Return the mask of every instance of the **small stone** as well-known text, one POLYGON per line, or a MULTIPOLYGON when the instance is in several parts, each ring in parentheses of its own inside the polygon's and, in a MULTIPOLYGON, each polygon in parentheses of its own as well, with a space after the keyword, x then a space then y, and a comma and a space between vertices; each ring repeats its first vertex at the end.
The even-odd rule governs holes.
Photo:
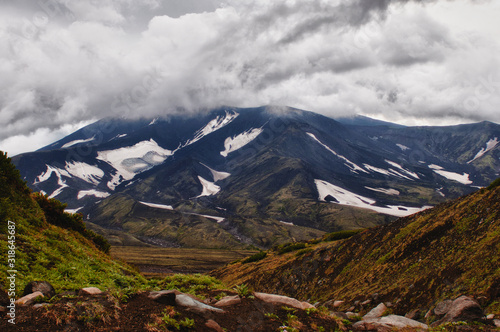
POLYGON ((205 324, 206 327, 212 330, 219 332, 224 332, 224 331, 218 323, 213 320, 209 319, 205 324))
POLYGON ((345 301, 339 300, 333 302, 333 307, 336 308, 340 307, 341 306, 345 303, 345 301))
POLYGON ((495 318, 495 314, 490 314, 488 315, 487 315, 486 319, 491 320, 493 320, 495 318))
POLYGON ((496 327, 500 327, 500 319, 495 319, 494 318, 493 323, 496 327))
POLYGON ((102 293, 102 292, 99 288, 95 287, 86 287, 88 288, 84 288, 80 289, 79 294, 80 296, 85 295, 97 295, 102 293))
POLYGON ((362 306, 367 305, 371 303, 373 301, 369 299, 367 300, 366 300, 362 302, 361 301, 361 305, 364 305, 362 306))
POLYGON ((300 301, 296 299, 284 296, 272 294, 262 293, 255 292, 254 296, 264 302, 269 303, 276 303, 281 305, 285 305, 291 307, 304 310, 310 308, 315 308, 309 303, 300 301))
POLYGON ((33 293, 37 291, 41 292, 44 296, 50 299, 51 298, 56 295, 54 287, 48 282, 44 281, 32 281, 28 283, 24 289, 23 296, 33 293))
POLYGON ((47 303, 38 303, 32 306, 34 307, 32 308, 36 309, 44 307, 50 305, 47 303))
POLYGON ((384 303, 380 303, 377 307, 374 308, 365 315, 364 314, 363 319, 377 318, 383 316, 384 313, 386 312, 387 308, 384 303))
POLYGON ((241 298, 237 295, 233 295, 235 296, 227 296, 221 299, 221 300, 214 304, 214 306, 221 307, 235 305, 241 303, 241 298))
POLYGON ((383 304, 385 304, 387 308, 389 308, 393 307, 393 304, 390 302, 386 302, 383 304))
POLYGON ((349 311, 345 313, 348 319, 351 319, 358 316, 359 315, 353 312, 349 311))
POLYGON ((357 307, 353 306, 349 308, 348 311, 351 312, 355 311, 357 309, 355 308, 357 307))
POLYGON ((29 294, 15 301, 15 304, 19 306, 27 306, 33 304, 35 300, 39 297, 44 297, 42 293, 38 291, 37 290, 36 292, 29 294))

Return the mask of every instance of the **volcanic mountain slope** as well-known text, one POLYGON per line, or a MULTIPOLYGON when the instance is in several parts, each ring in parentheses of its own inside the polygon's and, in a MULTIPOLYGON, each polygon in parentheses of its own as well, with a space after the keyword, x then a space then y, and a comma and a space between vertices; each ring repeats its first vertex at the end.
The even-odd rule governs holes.
POLYGON ((112 259, 97 247, 106 248, 104 240, 85 229, 80 217, 63 212, 64 206, 54 200, 46 200, 40 197, 38 201, 20 177, 19 173, 11 163, 4 153, 0 153, 0 249, 3 254, 0 257, 0 266, 5 273, 0 273, 0 285, 10 288, 12 279, 7 280, 7 276, 13 276, 11 271, 8 275, 7 270, 15 270, 16 298, 20 296, 28 281, 45 280, 51 283, 57 291, 92 286, 112 288, 118 288, 120 282, 132 285, 145 281, 131 267, 112 259), (7 253, 15 250, 15 255, 9 257, 7 253), (58 222, 59 226, 53 225, 58 222))
POLYGON ((321 235, 323 231, 371 227, 418 211, 429 206, 473 191, 475 186, 484 186, 497 176, 500 167, 498 138, 500 134, 500 126, 489 123, 451 127, 432 128, 422 127, 411 128, 366 120, 348 120, 345 124, 314 113, 284 107, 264 107, 252 109, 240 109, 225 107, 195 117, 175 116, 150 120, 104 119, 36 152, 15 156, 14 161, 31 187, 66 202, 71 210, 80 212, 97 224, 129 232, 143 241, 160 243, 164 245, 232 247, 236 244, 266 247, 285 241, 300 240, 321 235), (196 240, 191 241, 184 235, 192 234, 196 227, 203 229, 196 240), (439 141, 433 140, 435 133, 439 133, 439 141))
MULTIPOLYGON (((481 298, 490 312, 500 312, 500 199, 500 178, 488 188, 450 202, 441 204, 433 208, 398 220, 389 224, 366 230, 347 239, 331 242, 296 244, 269 251, 266 258, 249 264, 235 263, 212 273, 230 285, 245 283, 251 286, 257 291, 274 292, 312 301, 345 300, 348 306, 356 300, 364 301, 373 294, 378 294, 378 302, 390 302, 396 305, 392 310, 402 315, 412 309, 427 309, 438 301, 463 294, 481 298), (282 254, 287 248, 303 248, 299 251, 282 254)), ((339 238, 333 234, 330 239, 339 238)))

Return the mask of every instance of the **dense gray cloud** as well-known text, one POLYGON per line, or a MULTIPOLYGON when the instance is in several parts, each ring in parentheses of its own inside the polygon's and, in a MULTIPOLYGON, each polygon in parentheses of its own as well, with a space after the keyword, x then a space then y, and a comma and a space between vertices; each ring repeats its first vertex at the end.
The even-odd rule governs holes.
POLYGON ((54 139, 81 125, 105 116, 123 116, 132 117, 197 111, 221 105, 252 106, 267 104, 289 105, 333 116, 343 116, 357 113, 405 123, 446 123, 488 120, 500 122, 499 107, 500 71, 498 64, 499 28, 500 0, 474 3, 463 0, 450 1, 360 0, 228 0, 224 2, 212 0, 108 0, 92 1, 44 0, 38 1, 14 0, 0 2, 0 148, 18 152, 26 148, 30 140, 45 144, 35 138, 54 139))

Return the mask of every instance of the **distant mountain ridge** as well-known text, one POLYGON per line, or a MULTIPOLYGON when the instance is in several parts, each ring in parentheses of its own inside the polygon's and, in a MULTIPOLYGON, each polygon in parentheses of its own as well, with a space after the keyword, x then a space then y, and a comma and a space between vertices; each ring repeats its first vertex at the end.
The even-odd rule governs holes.
POLYGON ((30 187, 67 203, 71 210, 81 212, 100 226, 116 228, 135 235, 142 241, 162 241, 166 245, 233 247, 239 244, 265 247, 292 239, 304 239, 328 231, 374 226, 473 191, 477 187, 484 186, 497 177, 500 169, 500 125, 485 123, 447 127, 405 127, 363 118, 343 123, 315 113, 289 108, 264 107, 248 109, 224 107, 192 117, 177 116, 142 120, 103 119, 37 151, 12 158, 30 187), (197 241, 187 239, 184 228, 196 229, 193 224, 204 225, 197 241), (142 217, 145 208, 149 217, 142 217))

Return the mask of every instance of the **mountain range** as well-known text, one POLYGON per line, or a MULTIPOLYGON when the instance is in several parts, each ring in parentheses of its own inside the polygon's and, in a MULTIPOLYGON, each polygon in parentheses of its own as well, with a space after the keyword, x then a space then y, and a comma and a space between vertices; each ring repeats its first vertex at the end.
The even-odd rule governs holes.
POLYGON ((12 160, 30 187, 68 204, 68 211, 83 213, 89 227, 107 236, 113 244, 131 244, 215 248, 233 248, 253 246, 267 248, 280 243, 306 240, 333 231, 362 228, 380 225, 474 191, 500 176, 500 126, 491 122, 441 127, 408 127, 361 117, 334 119, 310 112, 286 107, 267 106, 248 109, 224 107, 199 114, 134 120, 110 118, 98 121, 40 150, 15 156, 12 160))

